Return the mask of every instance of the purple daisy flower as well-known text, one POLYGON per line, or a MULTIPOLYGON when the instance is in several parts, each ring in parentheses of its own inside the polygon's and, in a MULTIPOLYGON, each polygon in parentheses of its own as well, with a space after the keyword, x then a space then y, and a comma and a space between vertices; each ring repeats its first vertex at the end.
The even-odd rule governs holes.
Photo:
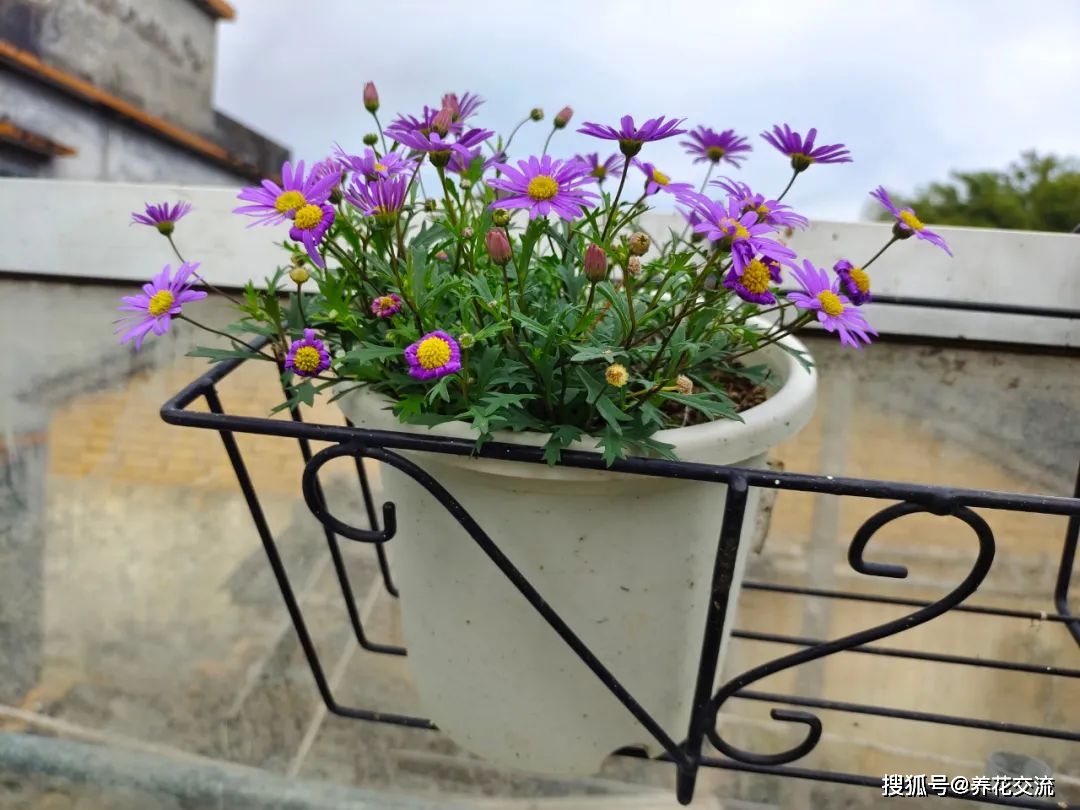
POLYGON ((810 222, 807 218, 794 212, 791 207, 776 200, 768 200, 762 194, 756 193, 745 183, 724 178, 710 182, 710 184, 724 189, 730 197, 737 200, 743 211, 755 211, 761 221, 776 228, 788 227, 795 228, 806 228, 810 222))
POLYGON ((775 261, 767 258, 753 258, 739 273, 733 266, 723 280, 723 286, 736 292, 739 297, 748 302, 759 304, 775 304, 777 299, 770 288, 781 281, 780 265, 775 261))
POLYGON ((317 206, 326 202, 332 190, 340 181, 340 176, 327 175, 321 178, 316 177, 314 172, 305 179, 303 161, 299 161, 294 168, 287 160, 282 167, 282 182, 281 187, 269 180, 263 180, 260 187, 243 188, 237 198, 254 204, 234 208, 234 213, 256 216, 256 221, 250 227, 261 224, 268 225, 278 224, 294 217, 297 211, 306 206, 317 206))
POLYGON ((318 250, 319 245, 335 218, 334 207, 324 202, 323 204, 307 204, 295 212, 292 228, 290 230, 290 238, 303 244, 308 254, 316 265, 321 268, 326 266, 318 250))
POLYGON ((772 226, 759 221, 757 213, 753 211, 744 212, 738 201, 730 198, 726 206, 697 193, 683 196, 683 201, 689 203, 701 217, 701 222, 693 227, 695 231, 731 250, 734 267, 740 274, 757 254, 790 266, 796 256, 795 252, 770 237, 776 232, 772 226))
POLYGON ((410 367, 409 375, 417 379, 424 380, 438 378, 461 370, 460 348, 457 342, 448 334, 442 331, 434 331, 425 335, 405 349, 405 357, 410 367))
POLYGON ((328 369, 331 364, 330 355, 324 343, 317 338, 314 329, 304 329, 303 338, 292 342, 288 350, 284 365, 285 369, 303 377, 313 377, 328 369))
POLYGON ((386 134, 392 137, 396 140, 400 140, 399 135, 403 133, 417 133, 426 134, 431 132, 435 117, 440 110, 431 108, 425 105, 420 117, 400 115, 386 127, 386 134))
POLYGON ((686 149, 689 154, 695 156, 694 163, 710 162, 717 165, 723 159, 735 167, 740 167, 740 161, 745 160, 744 153, 752 151, 747 138, 735 134, 734 130, 729 129, 719 133, 710 128, 700 126, 688 133, 690 140, 680 142, 686 149))
POLYGON ((371 311, 378 317, 383 318, 387 318, 392 316, 401 310, 403 303, 402 297, 394 293, 389 293, 376 297, 371 304, 371 311))
POLYGON ((396 140, 414 150, 427 153, 430 157, 432 164, 436 166, 446 166, 454 152, 468 154, 468 150, 477 146, 487 139, 494 135, 493 131, 477 129, 473 129, 462 134, 454 140, 447 140, 436 132, 432 131, 427 133, 418 131, 408 132, 402 131, 395 134, 396 140))
POLYGON ((914 236, 937 246, 944 250, 948 255, 952 256, 951 252, 943 237, 932 231, 928 230, 924 224, 915 214, 912 208, 908 207, 901 209, 894 204, 884 187, 880 186, 869 194, 879 201, 895 218, 893 233, 898 239, 905 239, 914 236))
POLYGON ((655 141, 682 134, 686 131, 677 127, 686 119, 671 119, 665 120, 664 116, 647 120, 641 127, 636 127, 632 116, 627 115, 621 118, 619 128, 587 122, 577 131, 580 133, 603 139, 618 141, 623 155, 633 157, 639 152, 645 142, 655 141))
POLYGON ((367 148, 362 156, 347 154, 340 145, 336 145, 335 157, 340 167, 357 175, 361 175, 367 180, 373 180, 377 178, 402 174, 411 174, 416 168, 416 162, 393 151, 379 157, 372 148, 367 148))
POLYGON ((573 160, 565 162, 546 155, 540 158, 534 156, 526 160, 518 161, 516 169, 507 164, 498 164, 498 168, 506 177, 488 180, 488 185, 510 195, 491 203, 491 208, 528 208, 531 219, 554 212, 563 219, 572 220, 582 216, 583 208, 595 206, 596 193, 583 190, 579 187, 588 182, 583 165, 573 160))
POLYGON ((679 197, 694 190, 692 184, 686 183, 672 183, 669 176, 660 171, 652 164, 633 159, 633 165, 642 170, 646 177, 645 191, 646 195, 652 195, 661 190, 679 197))
POLYGON ((788 124, 784 124, 782 129, 778 124, 774 126, 772 133, 762 133, 761 137, 790 158, 792 167, 797 172, 805 171, 812 163, 835 163, 852 162, 849 151, 841 143, 814 147, 817 131, 814 127, 809 130, 805 139, 797 132, 793 131, 788 124))
POLYGON ((190 288, 199 263, 182 263, 172 278, 170 265, 165 265, 161 272, 142 288, 143 292, 139 295, 122 297, 124 305, 119 308, 121 312, 132 313, 124 316, 113 323, 120 324, 117 333, 130 326, 120 339, 121 344, 133 339, 136 350, 140 349, 145 336, 151 331, 158 336, 165 334, 170 325, 172 316, 180 315, 182 305, 207 297, 207 292, 190 288), (138 321, 132 326, 132 320, 138 321))
POLYGON ((872 300, 870 280, 869 275, 861 268, 854 266, 849 260, 843 259, 835 264, 833 268, 839 279, 841 288, 850 298, 853 304, 859 306, 872 300))
POLYGON ((793 270, 804 290, 790 292, 786 295, 798 308, 817 311, 817 318, 828 332, 837 332, 843 345, 860 348, 859 342, 870 344, 870 336, 878 334, 867 322, 862 314, 840 290, 838 278, 831 284, 825 271, 814 266, 809 260, 805 260, 802 267, 793 270))
POLYGON ((598 184, 602 184, 604 180, 613 175, 619 175, 623 169, 622 159, 617 155, 611 155, 605 160, 601 162, 598 153, 590 153, 584 156, 578 155, 574 158, 583 164, 590 177, 596 180, 598 184))
POLYGON ((160 204, 145 204, 143 213, 132 213, 132 224, 142 224, 154 227, 162 234, 168 236, 174 232, 175 223, 191 211, 192 207, 190 203, 180 202, 170 206, 166 201, 160 204))
POLYGON ((478 159, 482 159, 481 174, 493 166, 506 161, 507 157, 504 151, 500 150, 486 159, 483 158, 483 152, 479 146, 465 151, 460 150, 453 152, 447 167, 447 171, 462 174, 470 170, 473 162, 478 159))
POLYGON ((356 176, 342 196, 366 216, 390 222, 402 209, 406 199, 409 180, 403 175, 380 177, 372 181, 362 182, 356 176))

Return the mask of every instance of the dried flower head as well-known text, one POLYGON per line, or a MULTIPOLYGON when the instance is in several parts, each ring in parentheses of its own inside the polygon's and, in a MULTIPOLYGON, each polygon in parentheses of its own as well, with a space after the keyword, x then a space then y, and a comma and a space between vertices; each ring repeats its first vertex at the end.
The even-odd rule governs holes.
POLYGON ((632 256, 642 256, 649 250, 651 243, 649 237, 642 232, 638 231, 631 234, 627 241, 629 251, 632 256))
POLYGON ((632 277, 637 276, 640 274, 642 267, 640 257, 632 255, 628 258, 626 268, 628 275, 632 277))
POLYGON ((688 376, 681 374, 676 377, 676 387, 679 393, 686 395, 691 395, 694 391, 694 383, 688 376))
POLYGON ((613 363, 606 368, 605 373, 605 379, 608 384, 616 388, 623 388, 629 381, 629 374, 625 366, 619 363, 613 363))

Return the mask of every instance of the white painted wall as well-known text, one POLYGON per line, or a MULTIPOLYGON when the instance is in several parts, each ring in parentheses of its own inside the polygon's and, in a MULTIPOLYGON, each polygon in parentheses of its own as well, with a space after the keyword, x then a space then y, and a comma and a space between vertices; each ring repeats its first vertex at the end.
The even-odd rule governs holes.
MULTIPOLYGON (((238 286, 271 273, 284 256, 273 243, 286 237, 284 227, 247 227, 251 220, 230 213, 237 204, 234 189, 59 181, 0 179, 0 272, 115 280, 142 284, 167 261, 175 261, 165 240, 148 227, 127 224, 132 211, 141 210, 144 201, 186 200, 194 204, 194 211, 178 225, 176 240, 187 259, 200 261, 206 278, 222 286, 238 286)), ((874 290, 884 294, 978 302, 1022 304, 1080 311, 1080 236, 966 228, 939 228, 953 250, 953 259, 932 245, 913 239, 895 245, 870 268, 874 290)), ((1080 347, 1080 321, 869 305, 866 316, 883 333, 1004 341, 1043 345, 1080 347)), ((790 246, 819 265, 830 267, 840 257, 863 263, 890 237, 888 224, 818 222, 792 237, 790 246)), ((657 214, 646 223, 653 233, 682 225, 676 216, 657 214)))

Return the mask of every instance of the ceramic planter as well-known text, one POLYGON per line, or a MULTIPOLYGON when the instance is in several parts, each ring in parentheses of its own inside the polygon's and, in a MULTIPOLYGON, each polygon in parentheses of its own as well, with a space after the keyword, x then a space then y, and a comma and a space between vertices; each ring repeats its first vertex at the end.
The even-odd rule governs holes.
MULTIPOLYGON (((456 497, 558 613, 676 741, 685 735, 700 650, 706 604, 726 492, 722 485, 427 453, 408 453, 456 497)), ((395 576, 399 585, 408 665, 427 716, 462 747, 492 762, 550 774, 581 775, 596 773, 607 754, 625 745, 644 744, 657 753, 655 741, 585 666, 431 495, 403 473, 382 465, 384 497, 398 505, 398 532, 393 540, 395 576)), ((768 449, 797 433, 809 421, 815 404, 816 378, 784 350, 772 345, 746 360, 770 365, 778 384, 765 402, 743 413, 744 422, 716 422, 660 432, 659 438, 676 446, 680 460, 761 467, 768 449)), ((389 400, 359 389, 338 400, 342 410, 358 427, 428 432, 400 424, 388 410, 389 400)), ((720 656, 724 658, 758 501, 752 489, 720 656)), ((453 422, 430 430, 441 435, 475 438, 467 424, 453 422)), ((540 445, 546 440, 538 434, 503 434, 497 440, 540 445)), ((573 449, 594 449, 589 442, 573 449)))

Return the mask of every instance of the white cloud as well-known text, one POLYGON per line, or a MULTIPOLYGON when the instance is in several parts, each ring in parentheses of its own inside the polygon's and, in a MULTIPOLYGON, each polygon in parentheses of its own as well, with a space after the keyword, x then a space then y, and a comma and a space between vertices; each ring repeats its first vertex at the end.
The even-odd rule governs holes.
MULTIPOLYGON (((755 152, 740 176, 764 192, 780 188, 788 178, 785 162, 756 136, 775 122, 788 121, 799 130, 816 126, 826 142, 846 142, 857 163, 811 169, 795 188, 793 202, 809 216, 854 220, 863 211, 868 190, 880 183, 903 191, 944 176, 952 168, 1001 168, 1026 148, 1068 153, 1080 128, 1080 48, 1080 5, 1073 0, 1040 0, 1037 6, 1000 0, 911 0, 905 3, 858 3, 848 0, 723 3, 692 0, 548 0, 452 3, 405 0, 381 5, 335 0, 300 5, 293 0, 236 0, 238 21, 220 27, 217 103, 224 110, 293 147, 297 157, 321 158, 335 140, 354 147, 372 126, 359 101, 363 81, 377 81, 387 116, 437 102, 443 91, 472 89, 487 98, 481 123, 505 131, 537 104, 550 116, 565 103, 575 107, 575 125, 584 120, 613 121, 628 112, 639 118, 666 113, 718 128, 733 127, 755 141, 755 152)), ((700 176, 673 139, 650 147, 648 157, 670 174, 690 181, 700 176)), ((601 144, 570 131, 558 135, 554 152, 595 151, 601 144)), ((515 145, 539 150, 548 123, 526 128, 515 145)))

